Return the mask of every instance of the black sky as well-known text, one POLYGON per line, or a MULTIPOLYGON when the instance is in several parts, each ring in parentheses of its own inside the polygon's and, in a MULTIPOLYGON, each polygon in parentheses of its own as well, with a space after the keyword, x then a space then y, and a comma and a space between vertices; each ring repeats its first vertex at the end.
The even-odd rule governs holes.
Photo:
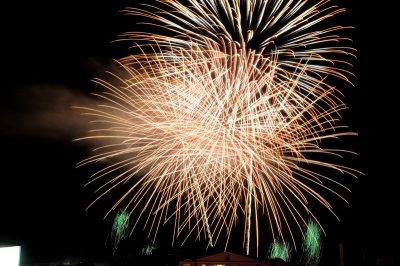
MULTIPOLYGON (((85 130, 84 124, 76 120, 76 113, 71 111, 70 106, 82 101, 90 101, 87 97, 95 85, 89 80, 102 73, 112 59, 121 55, 121 44, 110 43, 120 33, 135 29, 134 18, 123 17, 118 11, 127 6, 133 6, 136 1, 70 1, 21 1, 6 1, 2 6, 1 27, 1 71, 0 123, 2 146, 0 198, 0 243, 14 243, 22 245, 24 263, 70 254, 80 254, 84 256, 96 256, 102 251, 104 255, 110 252, 106 243, 109 230, 99 211, 85 211, 90 192, 82 188, 86 172, 74 168, 77 161, 85 156, 81 144, 72 143, 72 139, 85 130)), ((356 27, 353 36, 358 58, 354 70, 356 76, 355 87, 345 92, 350 109, 346 118, 350 127, 360 135, 352 145, 360 154, 357 163, 365 174, 353 187, 349 206, 341 210, 342 222, 330 225, 328 229, 335 239, 342 241, 354 260, 360 259, 365 251, 367 259, 386 257, 398 258, 399 243, 398 192, 399 165, 398 116, 398 63, 397 18, 394 7, 374 2, 350 0, 345 3, 348 10, 349 22, 356 27)))

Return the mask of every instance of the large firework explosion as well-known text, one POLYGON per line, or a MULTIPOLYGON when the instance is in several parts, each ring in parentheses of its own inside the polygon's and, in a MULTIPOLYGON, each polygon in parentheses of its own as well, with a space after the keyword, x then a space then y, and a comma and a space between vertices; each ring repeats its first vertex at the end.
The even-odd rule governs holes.
POLYGON ((93 174, 91 182, 101 182, 95 202, 120 186, 125 186, 126 190, 110 209, 109 213, 121 205, 135 215, 134 230, 142 220, 151 237, 155 238, 161 226, 169 221, 174 223, 173 239, 184 235, 182 245, 193 234, 200 240, 203 235, 211 247, 224 235, 226 246, 238 222, 244 222, 243 243, 248 255, 252 234, 258 251, 260 238, 259 229, 268 227, 273 239, 285 239, 287 233, 294 243, 293 224, 301 231, 309 216, 318 220, 310 206, 312 201, 320 203, 336 216, 324 193, 332 194, 346 202, 345 198, 330 186, 345 188, 335 177, 338 173, 357 177, 357 171, 329 160, 330 156, 339 157, 350 151, 321 147, 325 140, 354 135, 341 124, 340 112, 346 108, 339 90, 326 81, 328 76, 347 81, 346 61, 333 59, 339 54, 352 55, 352 48, 337 45, 346 38, 339 38, 335 32, 347 28, 336 26, 325 29, 313 30, 315 25, 343 11, 335 6, 328 6, 329 1, 319 1, 313 6, 307 1, 189 0, 184 4, 175 0, 159 0, 158 6, 146 6, 142 9, 127 9, 128 13, 153 20, 152 26, 163 28, 176 35, 151 32, 133 32, 125 34, 127 39, 141 41, 135 47, 142 51, 117 60, 121 70, 112 74, 109 80, 95 79, 104 91, 96 94, 100 101, 97 107, 81 107, 86 115, 93 117, 94 129, 83 139, 94 140, 97 145, 93 155, 77 165, 109 163, 93 174), (321 167, 330 171, 320 171, 321 167))

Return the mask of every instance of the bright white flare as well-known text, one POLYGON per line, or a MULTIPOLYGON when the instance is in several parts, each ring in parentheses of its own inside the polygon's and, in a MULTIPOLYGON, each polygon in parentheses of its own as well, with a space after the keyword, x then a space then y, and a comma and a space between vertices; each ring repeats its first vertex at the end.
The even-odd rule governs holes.
POLYGON ((160 46, 164 49, 168 49, 178 47, 186 49, 190 48, 192 42, 207 48, 209 43, 213 43, 222 51, 228 49, 225 44, 234 42, 242 49, 260 54, 267 58, 276 58, 281 68, 294 73, 300 68, 310 74, 299 77, 305 80, 299 80, 303 89, 314 89, 313 85, 307 86, 310 80, 316 83, 328 75, 349 81, 347 76, 353 74, 345 69, 351 65, 348 58, 354 56, 355 49, 341 44, 352 41, 341 34, 345 31, 353 28, 349 26, 329 26, 333 18, 346 10, 335 5, 330 5, 331 0, 187 0, 183 1, 175 0, 155 0, 156 5, 143 4, 144 8, 125 8, 125 14, 143 17, 145 31, 126 32, 120 36, 119 41, 125 40, 138 42, 144 46, 160 46), (329 27, 323 28, 319 26, 323 23, 329 27))

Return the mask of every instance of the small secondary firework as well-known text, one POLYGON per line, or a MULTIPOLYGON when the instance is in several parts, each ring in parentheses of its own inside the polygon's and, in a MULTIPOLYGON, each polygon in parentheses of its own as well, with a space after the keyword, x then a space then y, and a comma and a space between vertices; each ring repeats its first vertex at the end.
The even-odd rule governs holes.
POLYGON ((269 254, 268 258, 277 259, 277 258, 281 259, 286 262, 289 262, 291 257, 291 248, 288 242, 283 242, 279 240, 275 240, 270 246, 269 250, 269 254))
POLYGON ((127 237, 129 230, 129 213, 123 210, 121 210, 116 214, 112 227, 111 236, 113 251, 114 254, 116 252, 119 246, 121 241, 127 237))
POLYGON ((320 225, 312 219, 309 219, 308 223, 306 226, 305 236, 302 248, 303 250, 304 256, 303 260, 304 259, 307 265, 317 265, 320 260, 322 254, 321 254, 323 244, 322 242, 323 238, 323 234, 320 225))

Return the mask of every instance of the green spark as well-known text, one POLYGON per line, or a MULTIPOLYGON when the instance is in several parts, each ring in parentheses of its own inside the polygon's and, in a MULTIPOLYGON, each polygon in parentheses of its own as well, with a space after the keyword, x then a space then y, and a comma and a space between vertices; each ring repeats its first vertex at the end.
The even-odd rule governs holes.
POLYGON ((156 250, 157 250, 157 248, 154 243, 150 243, 145 245, 144 245, 140 253, 142 255, 153 255, 156 250))
POLYGON ((129 226, 129 212, 128 214, 125 210, 123 211, 119 211, 116 216, 112 227, 111 236, 113 247, 113 253, 115 253, 121 241, 125 238, 126 238, 129 226))
POLYGON ((304 237, 303 247, 303 251, 306 257, 306 261, 307 265, 317 265, 319 261, 321 256, 322 242, 322 238, 321 229, 319 225, 317 223, 310 219, 306 227, 305 238, 304 237))
POLYGON ((278 240, 274 240, 269 249, 269 257, 274 259, 279 258, 285 261, 286 262, 288 262, 290 258, 291 248, 287 242, 282 242, 278 240))

